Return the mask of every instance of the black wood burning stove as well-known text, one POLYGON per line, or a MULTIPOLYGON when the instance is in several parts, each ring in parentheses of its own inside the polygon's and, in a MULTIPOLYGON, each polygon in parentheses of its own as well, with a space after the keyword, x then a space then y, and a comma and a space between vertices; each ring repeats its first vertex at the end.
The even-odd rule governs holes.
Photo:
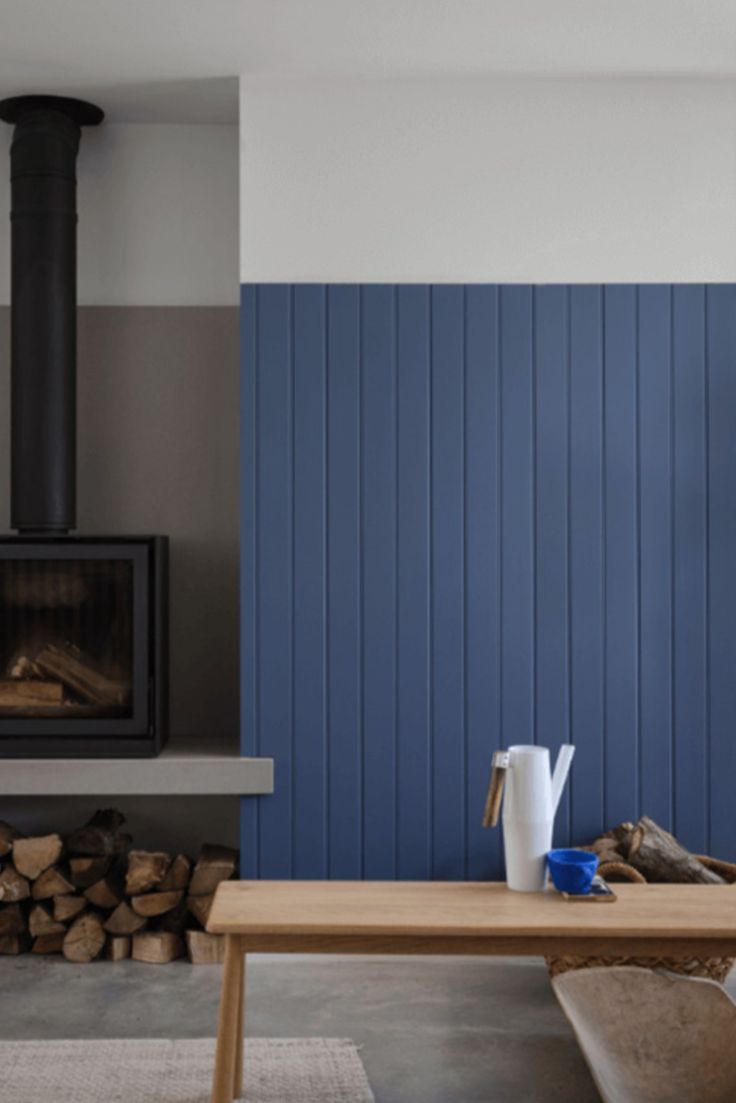
POLYGON ((0 102, 0 119, 15 125, 12 147, 11 525, 20 535, 0 538, 0 756, 142 756, 158 754, 166 739, 168 703, 167 650, 168 590, 166 537, 92 537, 67 535, 76 525, 76 161, 82 126, 101 123, 103 111, 82 101, 50 96, 23 96, 0 102))

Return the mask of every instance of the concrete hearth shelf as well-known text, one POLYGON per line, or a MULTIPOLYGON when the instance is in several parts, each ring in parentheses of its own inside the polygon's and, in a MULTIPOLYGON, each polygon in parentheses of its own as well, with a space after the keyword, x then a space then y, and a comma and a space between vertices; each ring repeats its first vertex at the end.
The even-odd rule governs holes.
POLYGON ((71 795, 251 795, 268 794, 273 791, 273 759, 240 757, 234 747, 221 747, 201 739, 173 737, 159 758, 141 759, 0 759, 0 796, 44 795, 48 796, 71 795))

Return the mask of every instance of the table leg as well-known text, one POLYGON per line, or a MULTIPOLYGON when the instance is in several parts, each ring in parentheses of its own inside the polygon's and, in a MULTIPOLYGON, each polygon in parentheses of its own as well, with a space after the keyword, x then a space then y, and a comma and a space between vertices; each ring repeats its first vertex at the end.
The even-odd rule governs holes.
POLYGON ((227 935, 225 939, 225 954, 218 1024, 217 1046, 212 1090, 211 1103, 232 1103, 235 1078, 235 1065, 237 1048, 237 1035, 239 1019, 238 1004, 242 1002, 242 989, 243 967, 241 946, 239 936, 227 935))
POLYGON ((238 1017, 235 1064, 233 1086, 233 1098, 238 1101, 243 1095, 243 1065, 244 1027, 245 979, 246 955, 242 952, 240 967, 240 997, 238 1001, 238 1017))

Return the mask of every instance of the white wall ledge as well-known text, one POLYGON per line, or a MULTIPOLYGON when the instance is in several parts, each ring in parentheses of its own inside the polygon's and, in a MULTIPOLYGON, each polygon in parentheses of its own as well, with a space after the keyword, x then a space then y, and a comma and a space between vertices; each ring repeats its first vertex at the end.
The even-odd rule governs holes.
POLYGON ((0 796, 153 795, 223 795, 253 796, 273 793, 273 759, 240 757, 235 749, 216 748, 202 740, 174 739, 158 758, 135 759, 0 759, 0 796))

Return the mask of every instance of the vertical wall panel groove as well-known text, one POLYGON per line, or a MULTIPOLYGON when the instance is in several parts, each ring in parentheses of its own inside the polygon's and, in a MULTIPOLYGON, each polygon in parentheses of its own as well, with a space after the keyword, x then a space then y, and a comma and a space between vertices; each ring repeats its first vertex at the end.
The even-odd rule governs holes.
MULTIPOLYGON (((343 285, 328 287, 328 366, 328 459, 327 482, 328 514, 328 672, 330 692, 327 704, 330 735, 330 756, 328 765, 330 877, 338 879, 359 876, 362 866, 362 802, 360 684, 361 651, 360 566, 360 495, 359 298, 357 286, 343 285)), ((268 426, 261 426, 261 432, 268 432, 268 426)))
MULTIPOLYGON (((559 745, 570 740, 568 654, 568 498, 567 293, 563 287, 543 287, 536 294, 535 449, 535 511, 536 517, 535 560, 536 618, 536 741, 556 754, 559 745)), ((567 845, 569 825, 569 792, 565 792, 557 822, 556 840, 558 845, 567 845)))
POLYGON ((671 445, 671 345, 670 288, 652 285, 641 288, 638 321, 639 465, 640 586, 639 709, 640 733, 640 807, 659 823, 671 829, 674 790, 672 763, 672 590, 671 445))
POLYGON ((318 286, 301 286, 293 289, 292 335, 294 407, 293 430, 293 613, 293 644, 292 781, 294 877, 327 877, 325 744, 326 734, 325 658, 325 516, 327 500, 324 490, 326 435, 325 414, 326 378, 325 288, 318 286))
POLYGON ((710 846, 714 853, 727 853, 733 848, 736 831, 736 806, 733 783, 736 770, 736 683, 732 641, 736 619, 736 512, 734 497, 734 474, 736 470, 736 403, 734 399, 734 351, 736 347, 736 290, 733 286, 717 285, 707 288, 708 308, 709 465, 710 689, 710 846))
POLYGON ((604 820, 616 824, 636 814, 638 786, 638 560, 636 440, 636 288, 613 286, 605 291, 605 501, 606 541, 605 572, 606 619, 606 743, 604 820))
POLYGON ((673 458, 674 512, 673 523, 674 641, 673 671, 674 693, 674 829, 685 845, 701 854, 708 849, 707 674, 707 456, 706 331, 705 291, 697 285, 673 288, 673 458))
POLYGON ((498 288, 471 286, 466 290, 466 378, 465 431, 466 453, 465 505, 466 538, 466 660, 465 673, 467 700, 466 727, 467 753, 467 875, 472 879, 483 879, 499 868, 500 834, 482 829, 478 809, 483 807, 489 772, 489 754, 502 744, 498 705, 500 686, 498 632, 499 604, 499 484, 498 449, 499 385, 498 288))
POLYGON ((435 287, 432 308, 432 413, 431 436, 432 460, 432 607, 433 631, 432 709, 434 725, 432 800, 433 830, 433 875, 437 877, 462 876, 465 844, 463 746, 463 478, 462 463, 463 441, 463 412, 462 375, 464 332, 463 288, 454 286, 435 287))
POLYGON ((430 796, 431 774, 430 737, 430 650, 429 629, 430 561, 429 557, 430 507, 429 474, 430 402, 429 290, 424 287, 398 287, 396 328, 397 426, 397 619, 398 647, 397 684, 397 873, 401 879, 428 879, 431 871, 430 834, 430 796))
POLYGON ((583 842, 614 822, 647 812, 693 847, 735 857, 736 651, 736 507, 736 288, 725 287, 263 286, 242 288, 242 746, 245 753, 274 755, 277 790, 272 797, 243 801, 243 870, 248 876, 482 878, 502 875, 501 835, 479 827, 492 750, 513 742, 576 743, 575 772, 555 829, 557 842, 583 842))

